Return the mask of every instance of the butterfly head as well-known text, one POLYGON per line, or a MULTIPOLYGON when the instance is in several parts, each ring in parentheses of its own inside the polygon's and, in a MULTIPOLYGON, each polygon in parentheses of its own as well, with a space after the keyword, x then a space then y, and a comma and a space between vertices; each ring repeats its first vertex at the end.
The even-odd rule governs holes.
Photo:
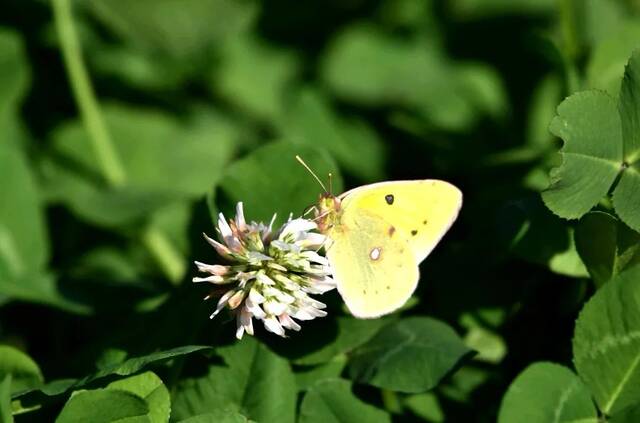
POLYGON ((318 201, 318 205, 315 208, 316 212, 316 216, 314 220, 318 223, 318 228, 320 232, 324 233, 331 229, 338 223, 341 206, 340 199, 337 197, 328 193, 322 193, 318 201))

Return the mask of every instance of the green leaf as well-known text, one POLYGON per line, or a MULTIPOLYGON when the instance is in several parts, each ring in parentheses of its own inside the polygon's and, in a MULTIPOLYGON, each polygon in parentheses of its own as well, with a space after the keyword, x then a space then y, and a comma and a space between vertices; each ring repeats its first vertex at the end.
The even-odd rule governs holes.
MULTIPOLYGON (((13 273, 10 265, 5 260, 0 252, 0 297, 4 297, 21 301, 25 301, 53 306, 66 311, 81 314, 88 314, 91 310, 88 306, 71 297, 68 297, 58 288, 56 279, 53 275, 44 273, 25 274, 17 276, 13 273)), ((0 225, 0 250, 2 250, 14 252, 13 244, 6 234, 2 225, 0 225)))
POLYGON ((295 155, 300 155, 315 173, 321 178, 325 177, 331 172, 333 176, 333 190, 339 193, 342 189, 342 182, 337 166, 331 157, 324 151, 309 147, 295 146, 285 142, 270 143, 230 165, 222 178, 220 189, 227 202, 226 207, 217 206, 223 210, 234 210, 236 202, 243 201, 247 220, 269 222, 274 213, 278 214, 279 222, 284 221, 292 212, 294 216, 300 216, 307 207, 316 203, 322 190, 314 179, 295 159, 295 155))
POLYGON ((626 268, 640 263, 640 234, 630 229, 612 215, 602 212, 591 212, 584 216, 575 230, 575 240, 577 249, 590 274, 597 286, 601 286, 626 268))
POLYGON ((357 381, 392 390, 411 393, 424 392, 436 386, 442 378, 454 369, 461 361, 472 354, 472 350, 468 349, 452 329, 444 323, 434 319, 423 317, 411 317, 390 324, 381 329, 371 340, 354 350, 350 357, 348 370, 350 377, 357 381))
POLYGON ((5 345, 0 345, 0 380, 4 379, 8 375, 12 376, 11 388, 13 393, 23 390, 33 388, 42 384, 44 380, 41 372, 38 366, 28 355, 13 347, 5 345))
POLYGON ((574 362, 578 373, 590 389, 601 411, 608 415, 613 414, 630 406, 640 403, 640 328, 640 266, 637 265, 614 278, 597 291, 585 306, 577 319, 573 342, 573 350, 574 362))
MULTIPOLYGON (((72 389, 79 389, 89 384, 111 375, 128 376, 138 372, 147 366, 195 352, 208 350, 212 347, 204 346, 184 346, 168 350, 162 351, 139 357, 131 358, 124 361, 105 366, 97 372, 84 378, 77 380, 62 380, 50 382, 37 390, 48 396, 53 396, 62 394, 72 389)), ((32 390, 20 393, 17 397, 24 396, 35 390, 32 390)))
POLYGON ((640 23, 635 20, 628 20, 617 27, 596 45, 594 50, 590 57, 587 67, 586 73, 589 87, 600 89, 606 91, 613 96, 618 96, 622 79, 625 71, 625 66, 633 51, 640 46, 640 23))
POLYGON ((211 365, 208 370, 208 374, 202 377, 181 381, 173 400, 173 418, 183 419, 194 415, 208 413, 218 413, 222 410, 235 410, 253 420, 268 422, 274 421, 286 423, 295 421, 296 383, 288 362, 272 352, 252 338, 247 338, 231 346, 220 348, 216 351, 224 360, 225 366, 211 365))
POLYGON ((19 106, 30 81, 30 72, 23 43, 18 34, 5 28, 0 28, 0 69, 3 69, 0 73, 0 144, 6 143, 16 145, 23 135, 23 129, 19 117, 19 106))
POLYGON ((6 142, 0 142, 0 196, 1 200, 0 206, 0 259, 9 264, 12 276, 19 276, 36 273, 44 268, 49 256, 49 247, 43 213, 34 178, 24 155, 18 145, 6 142))
POLYGON ((291 83, 298 72, 299 64, 297 57, 293 55, 291 50, 278 49, 255 37, 245 35, 235 38, 223 46, 222 59, 211 74, 211 85, 228 100, 248 113, 266 121, 276 122, 284 118, 283 113, 285 88, 291 83))
POLYGON ((488 328, 476 317, 474 313, 465 313, 459 318, 460 325, 468 329, 463 340, 466 346, 478 352, 474 359, 480 361, 496 364, 502 361, 507 352, 507 347, 503 338, 496 332, 488 328))
POLYGON ((308 389, 303 399, 300 410, 299 423, 345 423, 358 421, 375 423, 391 421, 389 414, 377 408, 362 401, 352 393, 352 387, 350 382, 342 379, 329 379, 319 381, 308 389))
POLYGON ((13 423, 12 411, 11 402, 11 381, 12 379, 11 374, 7 374, 7 375, 0 379, 0 421, 4 423, 13 423))
POLYGON ((625 70, 617 110, 612 98, 600 91, 587 91, 575 94, 564 101, 558 108, 558 115, 552 122, 550 130, 565 140, 565 144, 561 152, 563 159, 562 166, 553 170, 551 185, 542 195, 547 206, 555 213, 564 218, 577 218, 582 216, 604 197, 619 175, 619 180, 613 191, 613 205, 621 220, 636 231, 640 230, 640 51, 633 54, 625 70))
POLYGON ((237 133, 235 127, 221 115, 205 110, 197 110, 184 121, 180 121, 164 113, 114 104, 103 107, 104 117, 127 177, 125 187, 107 188, 100 181, 99 173, 87 134, 81 122, 74 121, 57 129, 54 134, 56 159, 45 161, 43 171, 46 178, 49 199, 63 202, 82 217, 97 224, 110 226, 123 224, 142 217, 173 201, 201 197, 220 177, 224 166, 230 158, 235 145, 237 133))
POLYGON ((487 369, 470 365, 461 367, 461 368, 449 377, 438 387, 438 391, 446 398, 458 402, 470 402, 476 393, 492 376, 487 369))
POLYGON ((392 37, 369 25, 352 25, 337 35, 330 45, 323 63, 322 76, 327 85, 340 97, 365 106, 396 105, 403 106, 415 111, 435 126, 453 130, 458 130, 468 127, 481 112, 490 115, 503 113, 505 109, 505 95, 500 80, 492 69, 478 65, 457 66, 451 63, 434 40, 424 41, 417 37, 409 41, 399 37, 392 37))
POLYGON ((626 68, 619 99, 619 107, 622 125, 623 145, 623 157, 624 161, 622 175, 613 195, 613 201, 614 207, 619 216, 624 222, 637 231, 640 231, 640 51, 636 51, 632 56, 626 68))
POLYGON ((519 422, 538 423, 556 422, 561 423, 590 422, 595 423, 599 421, 596 409, 593 404, 589 391, 579 378, 570 370, 563 366, 547 362, 539 362, 531 365, 521 372, 511 384, 503 398, 499 413, 498 423, 515 423, 519 422))
POLYGON ((355 348, 361 345, 367 341, 383 326, 389 322, 387 319, 357 319, 350 317, 338 317, 336 320, 338 328, 335 339, 331 342, 324 343, 321 347, 302 356, 294 359, 294 363, 300 365, 313 365, 325 363, 343 354, 351 352, 355 348))
POLYGON ((295 374, 296 382, 298 389, 302 391, 309 389, 314 384, 320 380, 338 378, 342 373, 347 363, 346 356, 342 355, 326 363, 314 366, 306 367, 296 370, 295 374))
POLYGON ((321 145, 336 158, 343 167, 362 179, 367 180, 379 180, 383 172, 384 158, 384 152, 382 142, 374 131, 362 121, 358 120, 346 121, 340 120, 331 107, 330 103, 319 91, 309 88, 301 91, 291 103, 287 113, 287 119, 282 124, 282 130, 286 139, 297 145, 306 146, 316 146, 321 145))
POLYGON ((575 277, 584 277, 588 275, 587 271, 578 254, 573 238, 573 229, 547 209, 539 198, 526 198, 512 201, 501 210, 497 220, 499 233, 504 245, 516 255, 528 261, 546 266, 552 271, 559 274, 575 277))
POLYGON ((551 172, 551 185, 541 194, 545 204, 555 213, 561 217, 570 219, 579 218, 587 212, 601 200, 609 190, 620 170, 622 162, 622 134, 619 114, 614 100, 605 93, 594 91, 576 93, 564 100, 560 105, 550 127, 551 132, 565 140, 562 152, 563 164, 551 172))
POLYGON ((123 0, 97 0, 88 4, 90 11, 114 32, 133 45, 151 51, 162 53, 177 60, 187 60, 201 54, 214 43, 219 43, 224 39, 239 33, 251 22, 255 7, 251 1, 238 2, 223 0, 185 0, 177 2, 170 0, 141 0, 133 4, 123 0), (154 11, 153 15, 148 13, 151 7, 154 11))
POLYGON ((221 410, 221 411, 202 414, 185 419, 180 421, 180 423, 247 423, 251 421, 241 414, 235 411, 231 411, 221 410))
POLYGON ((452 4, 452 12, 454 12, 457 18, 464 21, 469 20, 486 18, 496 16, 498 17, 515 13, 520 14, 543 15, 551 12, 557 4, 551 0, 459 0, 452 4))
POLYGON ((135 423, 152 423, 148 416, 149 408, 145 401, 137 395, 127 391, 111 389, 105 389, 103 390, 79 391, 73 395, 65 405, 55 422, 58 423, 86 422, 105 423, 118 422, 135 423))
POLYGON ((613 203, 615 210, 620 218, 624 222, 636 231, 640 231, 640 161, 636 160, 634 165, 625 169, 615 190, 613 196, 613 203))
POLYGON ((170 396, 169 392, 159 377, 152 372, 148 371, 143 373, 115 381, 107 385, 106 389, 112 389, 130 392, 139 396, 147 403, 149 410, 148 416, 151 423, 164 423, 169 420, 171 408, 170 396))
POLYGON ((443 422, 445 418, 444 414, 437 397, 434 393, 427 393, 411 395, 404 399, 403 404, 416 415, 427 421, 437 423, 443 422))
POLYGON ((607 421, 610 423, 635 423, 640 421, 640 405, 636 405, 625 409, 612 415, 607 421))
POLYGON ((549 124, 555 115, 556 108, 562 97, 562 84, 560 78, 555 74, 551 74, 542 79, 536 87, 529 105, 528 112, 526 139, 526 144, 538 151, 543 151, 548 150, 553 147, 554 138, 549 131, 549 124))

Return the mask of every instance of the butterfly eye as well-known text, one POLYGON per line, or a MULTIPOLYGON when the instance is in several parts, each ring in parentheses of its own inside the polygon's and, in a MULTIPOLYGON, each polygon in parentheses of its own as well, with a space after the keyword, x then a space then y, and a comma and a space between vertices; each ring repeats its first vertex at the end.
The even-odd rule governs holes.
POLYGON ((388 194, 385 196, 385 200, 389 205, 393 204, 394 200, 394 196, 392 194, 388 194))

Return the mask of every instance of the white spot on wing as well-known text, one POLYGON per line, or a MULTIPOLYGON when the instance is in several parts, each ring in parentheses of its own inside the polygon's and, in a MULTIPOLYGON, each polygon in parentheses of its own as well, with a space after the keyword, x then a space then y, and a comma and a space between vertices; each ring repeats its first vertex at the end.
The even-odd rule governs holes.
POLYGON ((369 255, 372 261, 373 259, 374 261, 379 259, 381 254, 381 248, 377 247, 371 250, 369 255))

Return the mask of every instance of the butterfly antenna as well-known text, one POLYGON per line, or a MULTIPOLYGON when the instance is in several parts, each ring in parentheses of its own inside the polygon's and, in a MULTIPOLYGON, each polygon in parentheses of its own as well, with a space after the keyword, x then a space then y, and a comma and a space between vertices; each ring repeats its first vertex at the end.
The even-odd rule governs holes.
POLYGON ((328 192, 324 184, 323 183, 318 177, 303 160, 300 156, 296 155, 295 157, 300 163, 313 177, 320 185, 325 192, 326 193, 328 192))
POLYGON ((329 190, 329 194, 332 195, 333 195, 332 184, 332 174, 330 171, 328 175, 329 190))

